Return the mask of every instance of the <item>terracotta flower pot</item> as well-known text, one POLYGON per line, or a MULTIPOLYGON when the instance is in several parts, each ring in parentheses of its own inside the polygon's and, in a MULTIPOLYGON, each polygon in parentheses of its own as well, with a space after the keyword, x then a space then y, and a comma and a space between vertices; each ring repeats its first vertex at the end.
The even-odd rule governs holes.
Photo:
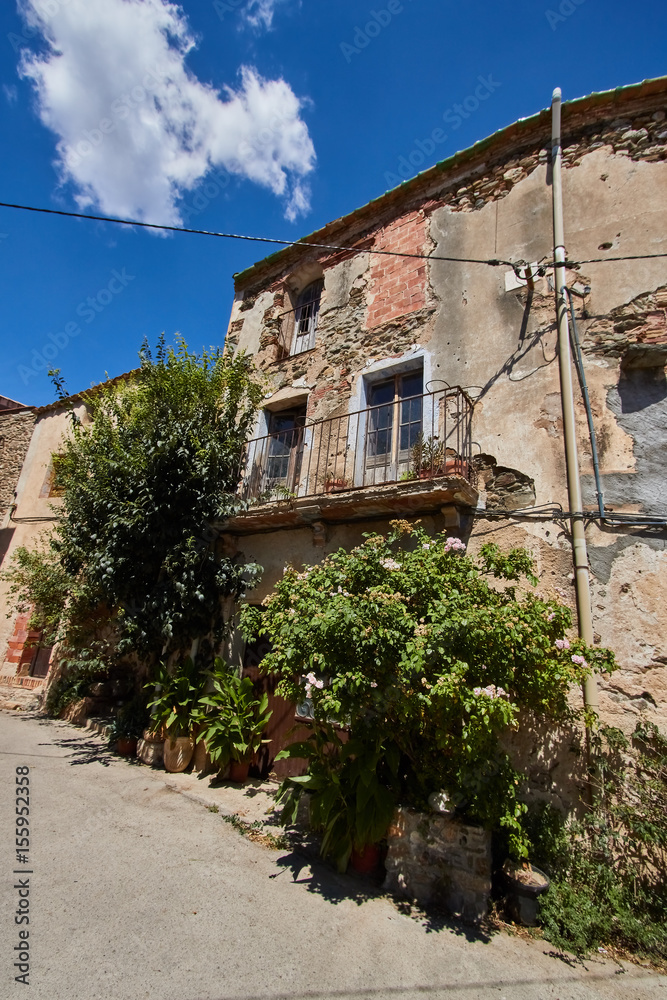
POLYGON ((347 480, 341 478, 326 481, 325 486, 325 493, 331 493, 342 492, 348 488, 347 480))
POLYGON ((378 844, 369 844, 359 850, 353 847, 350 858, 350 867, 359 874, 372 874, 378 869, 381 857, 380 848, 378 844))
POLYGON ((213 764, 204 739, 199 739, 195 742, 193 761, 193 770, 202 775, 210 774, 216 770, 216 765, 213 764))
POLYGON ((451 459, 446 461, 446 475, 459 475, 467 477, 468 475, 468 465, 460 459, 451 459))
POLYGON ((192 758, 194 750, 194 740, 189 736, 184 737, 168 738, 164 741, 163 755, 164 753, 164 765, 166 770, 171 773, 178 773, 184 771, 189 764, 192 758))
POLYGON ((229 780, 236 783, 242 783, 247 780, 250 766, 250 761, 245 761, 243 762, 231 762, 229 770, 229 780))
POLYGON ((116 740, 115 748, 117 754, 127 757, 134 757, 137 752, 138 741, 136 737, 121 737, 116 740))

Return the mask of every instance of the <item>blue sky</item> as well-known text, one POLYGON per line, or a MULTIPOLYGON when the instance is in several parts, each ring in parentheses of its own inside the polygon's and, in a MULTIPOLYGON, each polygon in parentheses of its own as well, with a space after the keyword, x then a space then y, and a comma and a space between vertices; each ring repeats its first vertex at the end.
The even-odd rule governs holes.
MULTIPOLYGON (((0 11, 0 124, 4 150, 0 166, 0 201, 190 225, 196 228, 296 239, 381 194, 412 167, 414 174, 516 120, 548 106, 553 86, 560 86, 566 100, 666 73, 667 6, 652 0, 491 0, 457 3, 438 0, 218 0, 22 0, 4 3, 0 11)), ((135 367, 141 341, 180 332, 193 350, 223 342, 233 295, 233 275, 273 250, 270 246, 179 234, 161 238, 139 229, 0 209, 1 393, 29 404, 50 403, 55 396, 45 368, 59 366, 72 392, 135 367)))

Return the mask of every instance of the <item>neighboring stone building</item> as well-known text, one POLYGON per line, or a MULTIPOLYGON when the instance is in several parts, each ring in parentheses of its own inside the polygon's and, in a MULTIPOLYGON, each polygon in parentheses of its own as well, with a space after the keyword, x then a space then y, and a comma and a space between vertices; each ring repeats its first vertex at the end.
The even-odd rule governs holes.
POLYGON ((14 502, 17 484, 31 437, 35 420, 34 408, 17 402, 4 396, 0 396, 0 518, 2 537, 0 544, 0 553, 6 548, 6 530, 4 523, 14 502))
MULTIPOLYGON (((55 403, 48 406, 28 408, 15 412, 0 410, 0 435, 9 434, 9 426, 15 431, 12 465, 3 464, 3 487, 6 494, 11 490, 11 505, 1 511, 0 550, 0 574, 9 568, 13 554, 20 545, 32 549, 38 546, 42 534, 51 530, 56 519, 58 501, 53 492, 53 454, 57 452, 69 425, 70 413, 67 404, 55 403), (7 424, 13 415, 15 423, 7 424)), ((6 580, 0 578, 0 700, 8 697, 7 687, 40 690, 44 685, 51 658, 51 650, 39 646, 40 633, 28 631, 29 614, 14 615, 8 595, 9 586, 6 580)))
MULTIPOLYGON (((543 591, 558 590, 574 609, 573 567, 568 520, 557 512, 568 508, 558 367, 553 269, 538 266, 553 259, 550 111, 543 111, 497 132, 303 240, 329 249, 290 246, 239 274, 226 344, 251 352, 271 383, 249 452, 244 481, 246 494, 262 501, 228 526, 239 553, 265 566, 264 578, 249 599, 259 604, 289 564, 311 563, 340 548, 355 545, 370 525, 382 532, 393 516, 419 517, 428 530, 459 534, 475 551, 485 541, 527 546, 535 556, 543 591), (537 264, 526 279, 526 269, 480 262, 498 260, 537 264), (377 250, 418 256, 382 256, 377 250)), ((597 434, 605 512, 666 519, 667 360, 667 77, 563 104, 564 202, 567 259, 567 284, 572 290, 597 434)), ((641 717, 667 727, 667 565, 665 524, 635 525, 599 519, 584 403, 577 396, 578 446, 586 502, 594 623, 599 641, 615 649, 621 669, 600 684, 602 719, 630 731, 641 717)), ((534 785, 546 796, 559 794, 555 757, 534 762, 534 785)))

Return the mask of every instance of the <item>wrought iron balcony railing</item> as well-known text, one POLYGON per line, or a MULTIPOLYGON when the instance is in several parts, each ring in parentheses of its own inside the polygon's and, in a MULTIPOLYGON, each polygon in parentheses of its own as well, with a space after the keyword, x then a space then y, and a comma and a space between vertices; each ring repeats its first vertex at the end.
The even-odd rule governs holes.
POLYGON ((472 402, 464 390, 456 387, 414 396, 266 435, 248 442, 241 478, 241 493, 247 499, 277 500, 292 497, 304 497, 412 480, 459 475, 472 483, 471 456, 471 430, 472 402))

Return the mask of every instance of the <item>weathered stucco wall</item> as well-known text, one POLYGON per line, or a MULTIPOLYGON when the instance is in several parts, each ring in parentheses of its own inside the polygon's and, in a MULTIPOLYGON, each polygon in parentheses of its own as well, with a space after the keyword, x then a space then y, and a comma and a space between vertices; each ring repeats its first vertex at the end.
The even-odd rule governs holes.
MULTIPOLYGON (((11 536, 0 565, 0 570, 4 571, 9 568, 13 554, 20 545, 32 549, 40 545, 40 536, 51 531, 55 522, 59 500, 49 496, 50 473, 52 466, 52 454, 59 452, 62 441, 70 426, 70 414, 65 408, 50 408, 37 413, 32 433, 16 488, 16 504, 10 528, 11 536)), ((17 669, 15 634, 16 617, 13 613, 8 582, 0 577, 0 678, 16 675, 17 669), (13 645, 12 657, 8 656, 10 640, 13 645)), ((76 411, 81 415, 84 408, 80 408, 76 411)))
MULTIPOLYGON (((473 424, 481 500, 489 509, 569 505, 566 487, 553 285, 549 270, 529 288, 515 280, 511 268, 431 260, 424 271, 416 260, 363 255, 351 258, 292 248, 240 276, 230 330, 241 348, 260 344, 256 357, 276 393, 302 392, 311 421, 363 405, 360 387, 368 367, 421 352, 432 390, 448 384, 466 386, 476 401, 473 424), (263 332, 274 310, 285 309, 284 287, 316 263, 325 281, 315 349, 280 362, 263 332)), ((616 512, 667 517, 664 483, 667 436, 667 263, 662 259, 611 262, 608 258, 665 252, 667 245, 667 125, 664 85, 639 92, 620 106, 614 94, 564 112, 564 208, 568 260, 593 261, 567 268, 567 284, 575 289, 575 308, 596 428, 605 503, 616 512)), ((497 145, 489 144, 442 171, 436 169, 326 229, 324 242, 456 257, 542 262, 552 255, 552 223, 549 120, 541 117, 533 123, 521 123, 497 145)), ((615 649, 621 669, 600 682, 602 719, 630 731, 639 717, 667 726, 666 531, 591 523, 587 529, 596 640, 615 649)), ((469 544, 474 552, 485 540, 528 547, 535 557, 544 591, 556 591, 575 611, 571 548, 567 521, 536 513, 531 517, 491 516, 482 509, 476 512, 469 544)), ((332 546, 351 545, 363 525, 332 529, 324 546, 313 546, 310 528, 242 539, 266 567, 261 596, 288 562, 313 562, 332 546)), ((548 761, 535 762, 534 788, 564 799, 562 773, 578 771, 563 741, 548 761)), ((576 393, 579 458, 587 509, 597 509, 585 407, 576 393)), ((522 751, 530 754, 529 735, 522 751)))

